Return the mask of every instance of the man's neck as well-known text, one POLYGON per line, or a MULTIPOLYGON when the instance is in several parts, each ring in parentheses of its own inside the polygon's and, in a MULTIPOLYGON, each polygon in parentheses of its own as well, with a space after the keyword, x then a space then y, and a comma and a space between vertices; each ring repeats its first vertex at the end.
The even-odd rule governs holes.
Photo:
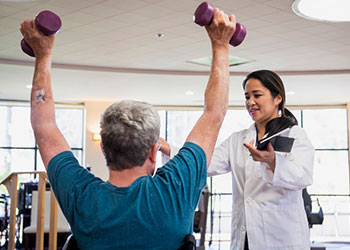
POLYGON ((110 170, 109 173, 109 182, 113 185, 117 186, 118 187, 127 187, 131 185, 136 179, 142 176, 146 176, 149 174, 144 166, 136 166, 132 168, 119 171, 115 170, 110 170))

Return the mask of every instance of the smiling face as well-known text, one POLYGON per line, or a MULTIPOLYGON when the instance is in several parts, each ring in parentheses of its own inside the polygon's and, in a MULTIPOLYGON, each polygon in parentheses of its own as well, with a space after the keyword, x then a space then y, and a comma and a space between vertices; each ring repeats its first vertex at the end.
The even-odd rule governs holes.
POLYGON ((270 90, 263 85, 259 79, 251 78, 246 82, 245 89, 246 109, 256 124, 261 125, 266 125, 267 122, 273 119, 278 117, 278 107, 282 100, 281 96, 279 94, 274 98, 271 94, 270 90))

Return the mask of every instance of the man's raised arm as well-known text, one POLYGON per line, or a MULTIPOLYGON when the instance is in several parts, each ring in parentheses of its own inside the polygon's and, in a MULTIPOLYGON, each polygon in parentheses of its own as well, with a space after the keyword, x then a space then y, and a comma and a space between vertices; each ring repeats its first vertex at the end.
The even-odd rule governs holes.
POLYGON ((31 122, 34 133, 40 152, 43 161, 46 168, 47 168, 49 161, 57 154, 64 151, 71 150, 58 128, 56 123, 54 101, 51 88, 51 66, 52 50, 55 38, 55 35, 46 36, 36 28, 34 20, 24 20, 21 24, 20 30, 24 38, 34 51, 35 57, 35 67, 31 93, 31 122))
POLYGON ((189 135, 186 141, 195 143, 203 149, 207 158, 207 167, 209 166, 212 155, 220 128, 224 119, 228 106, 229 80, 229 66, 228 62, 229 46, 229 42, 234 32, 236 24, 234 16, 228 16, 223 12, 216 9, 211 25, 206 27, 212 46, 212 52, 213 56, 210 76, 205 93, 205 102, 204 111, 189 135))

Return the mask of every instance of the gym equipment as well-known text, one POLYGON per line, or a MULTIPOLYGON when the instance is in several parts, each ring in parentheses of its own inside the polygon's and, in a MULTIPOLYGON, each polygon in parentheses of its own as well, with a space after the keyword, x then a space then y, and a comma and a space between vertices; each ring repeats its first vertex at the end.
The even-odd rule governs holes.
MULTIPOLYGON (((42 11, 36 16, 35 21, 36 27, 42 32, 46 35, 51 35, 55 34, 60 30, 62 23, 60 17, 54 13, 48 10, 44 10, 46 11, 42 11)), ((21 41, 21 47, 23 51, 24 52, 30 56, 35 57, 35 55, 32 49, 27 42, 23 39, 21 41)))
POLYGON ((7 249, 8 248, 9 230, 9 207, 10 201, 9 196, 8 196, 4 194, 0 194, 0 204, 3 204, 0 209, 0 240, 0 249, 3 250, 7 249))
MULTIPOLYGON (((211 3, 207 2, 202 2, 197 8, 194 14, 194 22, 199 25, 201 26, 210 25, 212 21, 214 14, 215 9, 211 3)), ((243 41, 245 37, 247 32, 245 26, 239 23, 236 23, 236 29, 229 43, 233 46, 237 46, 241 44, 243 41)))
POLYGON ((321 207, 318 199, 316 200, 319 208, 319 211, 317 212, 312 212, 312 202, 311 197, 307 191, 307 190, 305 187, 302 191, 302 195, 304 203, 304 207, 306 212, 307 218, 309 224, 309 228, 312 228, 314 224, 318 224, 318 225, 322 224, 324 219, 324 215, 322 207, 321 207))

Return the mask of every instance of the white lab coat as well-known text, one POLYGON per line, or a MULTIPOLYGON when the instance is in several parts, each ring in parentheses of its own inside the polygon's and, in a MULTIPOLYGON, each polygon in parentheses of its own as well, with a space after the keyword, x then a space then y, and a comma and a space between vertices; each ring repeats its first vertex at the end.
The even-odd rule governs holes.
MULTIPOLYGON (((250 250, 310 250, 310 240, 309 229, 302 197, 302 189, 312 184, 314 149, 302 128, 294 126, 283 135, 295 138, 292 151, 288 153, 275 152, 276 156, 276 167, 274 173, 266 167, 265 163, 257 162, 252 159, 248 150, 243 146, 243 142, 248 143, 257 137, 254 123, 250 128, 234 133, 215 149, 208 171, 208 176, 212 176, 232 172, 232 202, 231 241, 231 250, 243 250, 245 237, 247 232, 250 250)), ((175 153, 172 148, 171 157, 175 153)))

